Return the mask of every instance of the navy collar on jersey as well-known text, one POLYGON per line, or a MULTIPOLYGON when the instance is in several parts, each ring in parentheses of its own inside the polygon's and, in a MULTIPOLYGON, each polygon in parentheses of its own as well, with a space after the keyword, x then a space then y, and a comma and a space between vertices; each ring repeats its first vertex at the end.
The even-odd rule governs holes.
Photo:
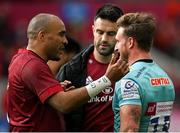
POLYGON ((132 65, 138 62, 142 62, 151 63, 154 61, 151 59, 140 59, 136 61, 132 64, 132 65))

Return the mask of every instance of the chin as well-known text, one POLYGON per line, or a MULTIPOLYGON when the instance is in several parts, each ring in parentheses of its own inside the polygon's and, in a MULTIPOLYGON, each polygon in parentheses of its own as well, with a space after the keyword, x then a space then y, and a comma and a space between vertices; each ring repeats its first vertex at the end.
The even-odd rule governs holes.
POLYGON ((58 57, 54 58, 52 58, 49 60, 58 61, 61 59, 58 57))

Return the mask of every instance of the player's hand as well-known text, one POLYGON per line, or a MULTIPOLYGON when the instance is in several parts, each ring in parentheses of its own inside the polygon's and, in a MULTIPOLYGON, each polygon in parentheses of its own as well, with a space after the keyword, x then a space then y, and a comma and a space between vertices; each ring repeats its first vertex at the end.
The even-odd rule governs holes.
POLYGON ((129 72, 129 66, 127 62, 121 59, 120 58, 120 54, 118 52, 114 52, 112 55, 112 57, 108 67, 105 74, 111 81, 112 82, 117 82, 115 81, 119 80, 125 75, 129 72))
POLYGON ((76 88, 75 87, 74 85, 73 87, 71 81, 65 80, 65 81, 60 83, 61 85, 64 89, 64 91, 68 91, 76 88))

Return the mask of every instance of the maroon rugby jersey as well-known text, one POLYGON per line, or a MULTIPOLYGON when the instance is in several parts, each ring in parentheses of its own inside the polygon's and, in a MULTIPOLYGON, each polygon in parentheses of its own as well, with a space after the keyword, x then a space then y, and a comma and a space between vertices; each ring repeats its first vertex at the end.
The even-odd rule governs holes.
MULTIPOLYGON (((114 85, 111 86, 113 87, 109 87, 104 90, 99 94, 93 98, 90 99, 87 104, 85 104, 85 114, 83 126, 83 131, 92 131, 101 132, 113 132, 113 128, 114 116, 112 109, 112 98, 114 90, 114 85)), ((92 53, 88 61, 87 68, 87 73, 86 84, 88 84, 104 75, 108 66, 108 64, 103 64, 99 62, 96 61, 93 55, 92 53)))
POLYGON ((50 70, 45 61, 33 52, 25 49, 20 49, 17 54, 13 57, 9 68, 7 98, 7 107, 10 126, 10 131, 15 132, 26 131, 64 131, 64 127, 62 117, 59 117, 55 109, 54 109, 45 102, 49 97, 58 92, 63 90, 58 81, 54 79, 50 70))

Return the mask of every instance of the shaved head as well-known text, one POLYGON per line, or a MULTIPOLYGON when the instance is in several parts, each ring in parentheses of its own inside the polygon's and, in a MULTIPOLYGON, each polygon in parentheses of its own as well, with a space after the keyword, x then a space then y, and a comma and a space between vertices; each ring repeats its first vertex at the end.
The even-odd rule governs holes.
POLYGON ((56 16, 51 14, 45 13, 41 13, 32 18, 28 26, 27 33, 28 40, 29 39, 34 39, 36 38, 39 31, 41 31, 48 32, 49 30, 49 26, 50 22, 52 22, 54 20, 58 20, 62 21, 56 16))
POLYGON ((50 60, 58 60, 60 59, 59 55, 60 53, 60 49, 64 48, 67 43, 66 34, 66 29, 64 24, 62 20, 57 16, 52 14, 45 13, 41 13, 33 17, 29 23, 27 30, 28 44, 27 49, 33 51, 39 55, 45 60, 47 61, 50 60))

